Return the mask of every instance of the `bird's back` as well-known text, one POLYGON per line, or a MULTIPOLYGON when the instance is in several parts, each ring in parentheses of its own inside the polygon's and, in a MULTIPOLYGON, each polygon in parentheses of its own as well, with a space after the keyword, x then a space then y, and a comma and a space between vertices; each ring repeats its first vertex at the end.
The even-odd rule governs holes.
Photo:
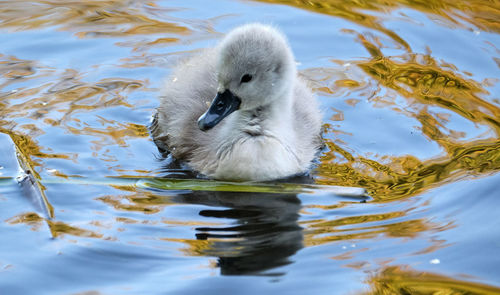
POLYGON ((175 158, 182 159, 188 157, 202 146, 209 144, 210 138, 209 134, 200 130, 197 125, 197 120, 202 113, 205 112, 217 91, 217 82, 215 68, 215 60, 214 49, 207 49, 179 64, 174 70, 165 83, 161 96, 160 104, 155 122, 153 122, 152 131, 155 142, 160 142, 175 158))

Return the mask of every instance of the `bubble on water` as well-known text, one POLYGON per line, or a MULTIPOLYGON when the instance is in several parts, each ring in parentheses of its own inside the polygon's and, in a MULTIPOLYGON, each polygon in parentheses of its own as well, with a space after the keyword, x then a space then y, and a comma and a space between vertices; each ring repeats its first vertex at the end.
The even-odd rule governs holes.
POLYGON ((429 261, 431 262, 429 263, 434 264, 439 264, 440 262, 440 260, 436 258, 429 261))

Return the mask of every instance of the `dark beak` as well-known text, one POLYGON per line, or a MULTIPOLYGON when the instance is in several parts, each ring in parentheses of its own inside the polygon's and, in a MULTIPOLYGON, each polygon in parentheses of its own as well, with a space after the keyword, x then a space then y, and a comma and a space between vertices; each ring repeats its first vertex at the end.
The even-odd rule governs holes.
POLYGON ((239 109, 241 101, 238 97, 232 94, 229 90, 226 90, 222 93, 217 93, 217 94, 208 110, 198 119, 198 124, 199 128, 203 131, 207 131, 215 126, 227 116, 233 112, 239 109))

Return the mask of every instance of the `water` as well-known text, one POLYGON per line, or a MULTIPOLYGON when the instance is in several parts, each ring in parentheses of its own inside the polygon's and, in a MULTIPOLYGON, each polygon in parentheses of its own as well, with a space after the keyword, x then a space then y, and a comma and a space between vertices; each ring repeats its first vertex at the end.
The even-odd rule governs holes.
POLYGON ((0 5, 0 125, 2 152, 0 178, 0 294, 271 294, 279 291, 288 294, 500 294, 500 230, 498 194, 500 179, 500 19, 498 3, 489 1, 373 2, 315 1, 213 1, 208 5, 203 1, 2 1, 0 5), (165 187, 133 186, 134 179, 169 176, 189 178, 189 173, 166 171, 147 129, 163 80, 178 60, 214 44, 232 27, 254 21, 276 24, 288 37, 302 75, 309 79, 324 112, 326 147, 312 173, 315 184, 365 187, 372 197, 366 200, 336 196, 318 189, 312 193, 258 193, 250 186, 246 192, 203 191, 204 183, 192 182, 193 190, 169 190, 165 187), (39 181, 41 194, 27 192, 12 178, 18 175, 13 141, 39 181), (39 202, 43 194, 48 205, 39 202))

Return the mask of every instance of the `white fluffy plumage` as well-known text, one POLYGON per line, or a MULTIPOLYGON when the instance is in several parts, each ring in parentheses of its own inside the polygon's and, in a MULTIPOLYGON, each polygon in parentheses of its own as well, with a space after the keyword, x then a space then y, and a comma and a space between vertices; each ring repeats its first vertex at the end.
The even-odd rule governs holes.
POLYGON ((262 181, 283 178, 308 171, 321 143, 320 131, 321 127, 321 116, 316 99, 303 80, 298 76, 293 55, 284 35, 271 26, 259 24, 249 24, 234 29, 214 48, 205 50, 199 54, 181 63, 176 67, 164 86, 153 130, 153 137, 158 144, 164 146, 175 158, 185 162, 193 169, 211 178, 226 180, 239 180, 262 181), (211 129, 202 131, 197 122, 210 106, 215 96, 226 91, 239 101, 238 108, 226 116, 211 129))

